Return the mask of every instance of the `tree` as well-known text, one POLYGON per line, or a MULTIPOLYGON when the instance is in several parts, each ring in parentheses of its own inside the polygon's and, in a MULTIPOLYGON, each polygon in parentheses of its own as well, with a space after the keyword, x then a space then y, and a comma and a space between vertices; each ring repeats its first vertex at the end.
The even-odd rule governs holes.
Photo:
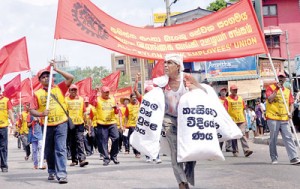
POLYGON ((95 66, 93 68, 89 67, 81 68, 76 69, 73 74, 75 77, 74 83, 81 80, 86 79, 84 78, 91 77, 92 79, 92 88, 94 88, 97 86, 101 85, 100 80, 110 74, 110 71, 108 70, 104 67, 100 66, 101 67, 95 66))
MULTIPOLYGON (((224 0, 217 0, 211 3, 210 4, 207 8, 207 10, 213 11, 217 11, 227 7, 227 2, 224 0)), ((229 2, 234 2, 237 0, 229 0, 229 2)))

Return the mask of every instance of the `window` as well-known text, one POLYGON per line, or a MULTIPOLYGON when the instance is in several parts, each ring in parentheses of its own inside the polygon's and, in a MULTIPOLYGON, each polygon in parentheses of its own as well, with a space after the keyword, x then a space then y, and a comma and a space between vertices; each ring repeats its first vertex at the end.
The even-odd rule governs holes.
POLYGON ((133 58, 132 61, 132 63, 137 63, 137 58, 133 58))
POLYGON ((280 48, 280 40, 279 35, 267 35, 269 36, 265 36, 265 38, 268 48, 280 48))
POLYGON ((277 5, 267 5, 263 6, 263 15, 266 16, 277 16, 277 5))
POLYGON ((122 60, 118 60, 118 65, 124 65, 124 60, 120 59, 122 60))

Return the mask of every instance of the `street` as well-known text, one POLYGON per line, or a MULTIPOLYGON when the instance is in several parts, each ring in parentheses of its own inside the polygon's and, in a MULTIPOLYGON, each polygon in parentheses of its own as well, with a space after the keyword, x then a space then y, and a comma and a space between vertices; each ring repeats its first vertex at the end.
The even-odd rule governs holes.
MULTIPOLYGON (((136 159, 132 153, 128 155, 120 153, 118 158, 121 164, 116 165, 111 162, 109 166, 104 167, 99 159, 99 154, 97 153, 87 158, 89 165, 83 168, 77 166, 73 167, 67 166, 69 184, 59 185, 56 181, 47 181, 48 174, 46 170, 34 170, 31 158, 27 161, 24 160, 25 153, 22 149, 17 149, 17 142, 15 138, 9 137, 9 158, 8 156, 9 173, 4 173, 0 172, 0 179, 1 189, 12 189, 17 188, 28 189, 41 188, 45 189, 52 188, 70 188, 74 189, 81 188, 87 188, 91 189, 95 188, 138 189, 165 189, 170 188, 174 189, 178 188, 171 166, 169 156, 161 156, 162 164, 150 163, 146 163, 144 157, 136 159)), ((279 160, 279 165, 271 165, 267 145, 257 144, 250 142, 250 147, 255 151, 249 158, 245 158, 240 152, 239 157, 234 157, 228 152, 224 152, 226 160, 222 162, 220 161, 209 161, 197 162, 195 174, 196 185, 190 188, 205 189, 236 189, 240 188, 247 189, 257 188, 262 189, 296 189, 300 187, 300 166, 289 165, 289 161, 284 147, 278 146, 279 160)))

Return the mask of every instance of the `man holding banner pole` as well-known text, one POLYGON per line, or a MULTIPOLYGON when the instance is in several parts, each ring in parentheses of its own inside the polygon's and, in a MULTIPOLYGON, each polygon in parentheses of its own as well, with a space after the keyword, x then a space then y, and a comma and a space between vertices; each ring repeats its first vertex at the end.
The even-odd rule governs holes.
POLYGON ((290 161, 290 164, 295 165, 300 163, 297 152, 289 124, 289 121, 292 117, 290 112, 293 112, 293 104, 294 100, 290 90, 284 87, 283 85, 285 81, 285 77, 286 77, 284 73, 278 73, 277 76, 278 80, 278 84, 273 84, 268 87, 266 91, 267 100, 266 107, 266 115, 267 121, 270 131, 270 139, 269 150, 272 164, 278 164, 278 159, 277 161, 278 156, 276 148, 277 138, 280 130, 290 161), (285 108, 287 101, 289 105, 289 109, 285 108), (280 91, 280 93, 277 92, 280 91))
POLYGON ((60 104, 66 109, 66 104, 64 94, 66 93, 74 78, 71 74, 60 70, 56 68, 54 59, 50 62, 51 66, 51 70, 44 69, 39 71, 37 75, 40 83, 42 84, 43 88, 38 90, 34 93, 33 101, 31 104, 30 112, 32 116, 38 117, 42 117, 42 123, 46 128, 45 145, 45 156, 47 161, 48 167, 48 173, 49 175, 48 180, 55 180, 55 176, 61 185, 68 182, 66 169, 67 159, 66 141, 68 128, 67 123, 68 118, 64 111, 61 107, 60 104), (52 82, 52 69, 63 76, 66 80, 57 86, 51 84, 52 82), (52 98, 48 93, 49 90, 57 99, 57 101, 52 98), (49 97, 49 109, 46 109, 46 105, 49 97), (44 119, 47 115, 48 119, 44 119))

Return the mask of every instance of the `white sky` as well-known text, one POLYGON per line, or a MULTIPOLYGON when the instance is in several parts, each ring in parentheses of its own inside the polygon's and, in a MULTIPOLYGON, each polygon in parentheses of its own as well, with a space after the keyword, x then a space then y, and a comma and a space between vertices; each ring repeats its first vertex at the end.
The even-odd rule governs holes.
MULTIPOLYGON (((52 53, 57 7, 58 0, 1 0, 0 5, 0 48, 26 35, 31 69, 35 72, 47 66, 47 61, 52 58, 52 53)), ((139 26, 144 26, 152 23, 152 17, 153 13, 165 13, 165 0, 90 0, 101 9, 113 17, 130 25, 139 26)), ((99 46, 75 41, 62 40, 58 40, 57 44, 56 55, 64 56, 68 58, 71 66, 77 66, 81 67, 92 66, 104 66, 110 70, 111 56, 112 52, 99 46)), ((215 0, 179 0, 171 6, 171 12, 184 12, 198 7, 205 8, 215 0)))

